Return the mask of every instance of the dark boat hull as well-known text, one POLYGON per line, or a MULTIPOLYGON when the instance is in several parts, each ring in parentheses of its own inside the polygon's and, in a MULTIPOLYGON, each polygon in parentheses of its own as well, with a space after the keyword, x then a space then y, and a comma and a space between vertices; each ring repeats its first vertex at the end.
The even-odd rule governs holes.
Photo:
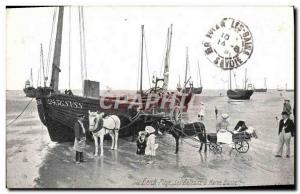
MULTIPOLYGON (((195 94, 201 94, 202 92, 203 87, 195 87, 197 88, 193 87, 192 89, 192 93, 195 94)), ((183 89, 183 93, 189 93, 190 89, 190 87, 183 89)))
MULTIPOLYGON (((129 123, 130 122, 129 117, 130 114, 129 110, 126 112, 122 112, 113 109, 105 110, 100 109, 100 99, 83 98, 85 97, 67 95, 63 94, 52 94, 45 97, 37 98, 37 103, 39 115, 40 119, 47 128, 51 140, 55 142, 65 142, 74 140, 74 133, 73 129, 74 125, 77 120, 77 114, 84 114, 88 118, 88 111, 97 111, 97 110, 105 112, 107 114, 115 114, 119 116, 122 124, 121 127, 129 123)), ((121 137, 128 136, 132 135, 132 131, 130 127, 126 129, 119 130, 119 136, 121 137)), ((87 119, 85 119, 84 124, 85 128, 88 129, 89 124, 87 119)), ((87 135, 90 140, 91 138, 91 134, 88 133, 87 135)))
POLYGON ((27 87, 23 89, 24 93, 25 93, 26 97, 35 98, 36 94, 36 89, 33 87, 27 87))
POLYGON ((265 88, 258 88, 260 89, 256 89, 253 91, 258 92, 267 92, 267 89, 265 88))
POLYGON ((227 94, 228 98, 236 100, 249 100, 252 95, 254 92, 254 90, 249 90, 238 89, 234 90, 227 90, 227 94))
MULTIPOLYGON (((43 124, 47 127, 49 135, 51 140, 55 142, 66 142, 74 140, 74 133, 73 129, 74 125, 77 120, 77 114, 83 114, 87 117, 85 118, 84 125, 87 130, 89 125, 88 118, 88 111, 97 111, 104 112, 107 114, 115 114, 120 118, 121 122, 121 128, 119 132, 119 137, 128 137, 134 135, 139 131, 144 129, 146 125, 152 125, 157 120, 158 122, 161 117, 147 116, 143 115, 136 119, 132 120, 133 117, 137 115, 136 106, 131 103, 122 103, 118 104, 118 108, 114 108, 116 98, 106 98, 105 101, 100 101, 100 99, 92 98, 87 98, 78 96, 56 93, 46 95, 38 95, 36 98, 39 116, 43 124), (103 105, 112 107, 105 109, 103 105)), ((185 100, 184 104, 188 104, 192 96, 188 96, 185 100)), ((87 133, 87 138, 92 140, 92 135, 89 133, 87 133)))

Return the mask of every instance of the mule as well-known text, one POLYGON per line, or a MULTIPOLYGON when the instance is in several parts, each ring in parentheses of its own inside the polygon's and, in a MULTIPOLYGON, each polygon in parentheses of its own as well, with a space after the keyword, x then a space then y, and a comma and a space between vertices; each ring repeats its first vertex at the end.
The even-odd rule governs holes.
POLYGON ((179 138, 193 138, 196 136, 197 136, 200 142, 200 145, 199 152, 201 152, 204 144, 204 151, 207 152, 206 136, 206 132, 205 125, 201 122, 197 122, 186 124, 173 124, 172 122, 166 121, 165 120, 164 126, 161 128, 159 129, 163 132, 165 132, 165 131, 170 134, 175 138, 176 145, 175 154, 177 154, 179 149, 179 138))
POLYGON ((121 125, 121 122, 118 116, 114 115, 111 115, 104 117, 104 113, 93 112, 89 111, 89 131, 92 132, 95 144, 95 152, 94 156, 98 156, 98 148, 99 150, 98 143, 98 136, 100 140, 100 147, 101 151, 100 155, 103 156, 103 146, 104 136, 107 134, 111 135, 112 141, 111 150, 117 150, 118 137, 118 133, 121 125))

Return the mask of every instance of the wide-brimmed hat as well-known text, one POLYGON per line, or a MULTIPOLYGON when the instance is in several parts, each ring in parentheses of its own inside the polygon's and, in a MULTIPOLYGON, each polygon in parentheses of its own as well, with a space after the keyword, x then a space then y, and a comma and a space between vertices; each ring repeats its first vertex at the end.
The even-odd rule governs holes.
POLYGON ((146 132, 150 134, 150 133, 154 133, 155 131, 155 129, 151 126, 146 126, 145 129, 146 132))
POLYGON ((280 114, 283 115, 287 115, 288 117, 289 113, 287 111, 284 111, 280 114))
POLYGON ((77 118, 84 118, 86 116, 83 114, 77 114, 77 118))
POLYGON ((199 103, 202 105, 204 105, 204 103, 202 102, 199 103))
POLYGON ((139 131, 138 136, 145 136, 145 134, 146 136, 145 131, 139 131))
POLYGON ((224 119, 228 119, 229 117, 230 116, 226 113, 224 113, 220 116, 224 119))
POLYGON ((287 99, 285 99, 283 100, 289 102, 291 100, 287 99))

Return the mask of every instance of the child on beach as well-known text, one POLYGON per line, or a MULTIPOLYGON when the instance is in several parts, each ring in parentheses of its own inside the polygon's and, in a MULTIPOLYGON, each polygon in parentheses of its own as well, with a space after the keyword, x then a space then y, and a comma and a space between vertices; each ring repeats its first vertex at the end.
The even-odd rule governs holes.
POLYGON ((140 131, 138 137, 137 142, 136 140, 137 148, 136 154, 141 156, 145 155, 146 141, 146 135, 145 131, 140 131))
POLYGON ((83 123, 84 118, 85 118, 83 114, 79 114, 78 117, 78 121, 75 123, 74 128, 75 139, 74 144, 74 149, 76 153, 75 158, 76 164, 78 164, 85 161, 83 155, 84 150, 86 145, 86 131, 84 126, 83 123))
POLYGON ((145 152, 145 156, 146 154, 149 158, 148 164, 154 163, 153 162, 153 156, 157 155, 156 154, 156 149, 158 148, 158 144, 156 143, 155 142, 155 137, 156 137, 154 133, 155 133, 155 129, 151 126, 147 126, 146 125, 145 130, 149 136, 148 135, 147 142, 145 152))

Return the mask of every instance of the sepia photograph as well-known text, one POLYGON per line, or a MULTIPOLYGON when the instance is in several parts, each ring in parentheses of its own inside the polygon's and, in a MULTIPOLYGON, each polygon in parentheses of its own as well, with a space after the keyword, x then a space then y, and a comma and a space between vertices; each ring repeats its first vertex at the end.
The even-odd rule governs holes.
POLYGON ((6 189, 212 189, 227 189, 276 188, 296 189, 296 99, 295 6, 226 6, 142 5, 138 6, 124 5, 54 5, 48 6, 5 6, 5 59, 6 73, 5 147, 6 189))

